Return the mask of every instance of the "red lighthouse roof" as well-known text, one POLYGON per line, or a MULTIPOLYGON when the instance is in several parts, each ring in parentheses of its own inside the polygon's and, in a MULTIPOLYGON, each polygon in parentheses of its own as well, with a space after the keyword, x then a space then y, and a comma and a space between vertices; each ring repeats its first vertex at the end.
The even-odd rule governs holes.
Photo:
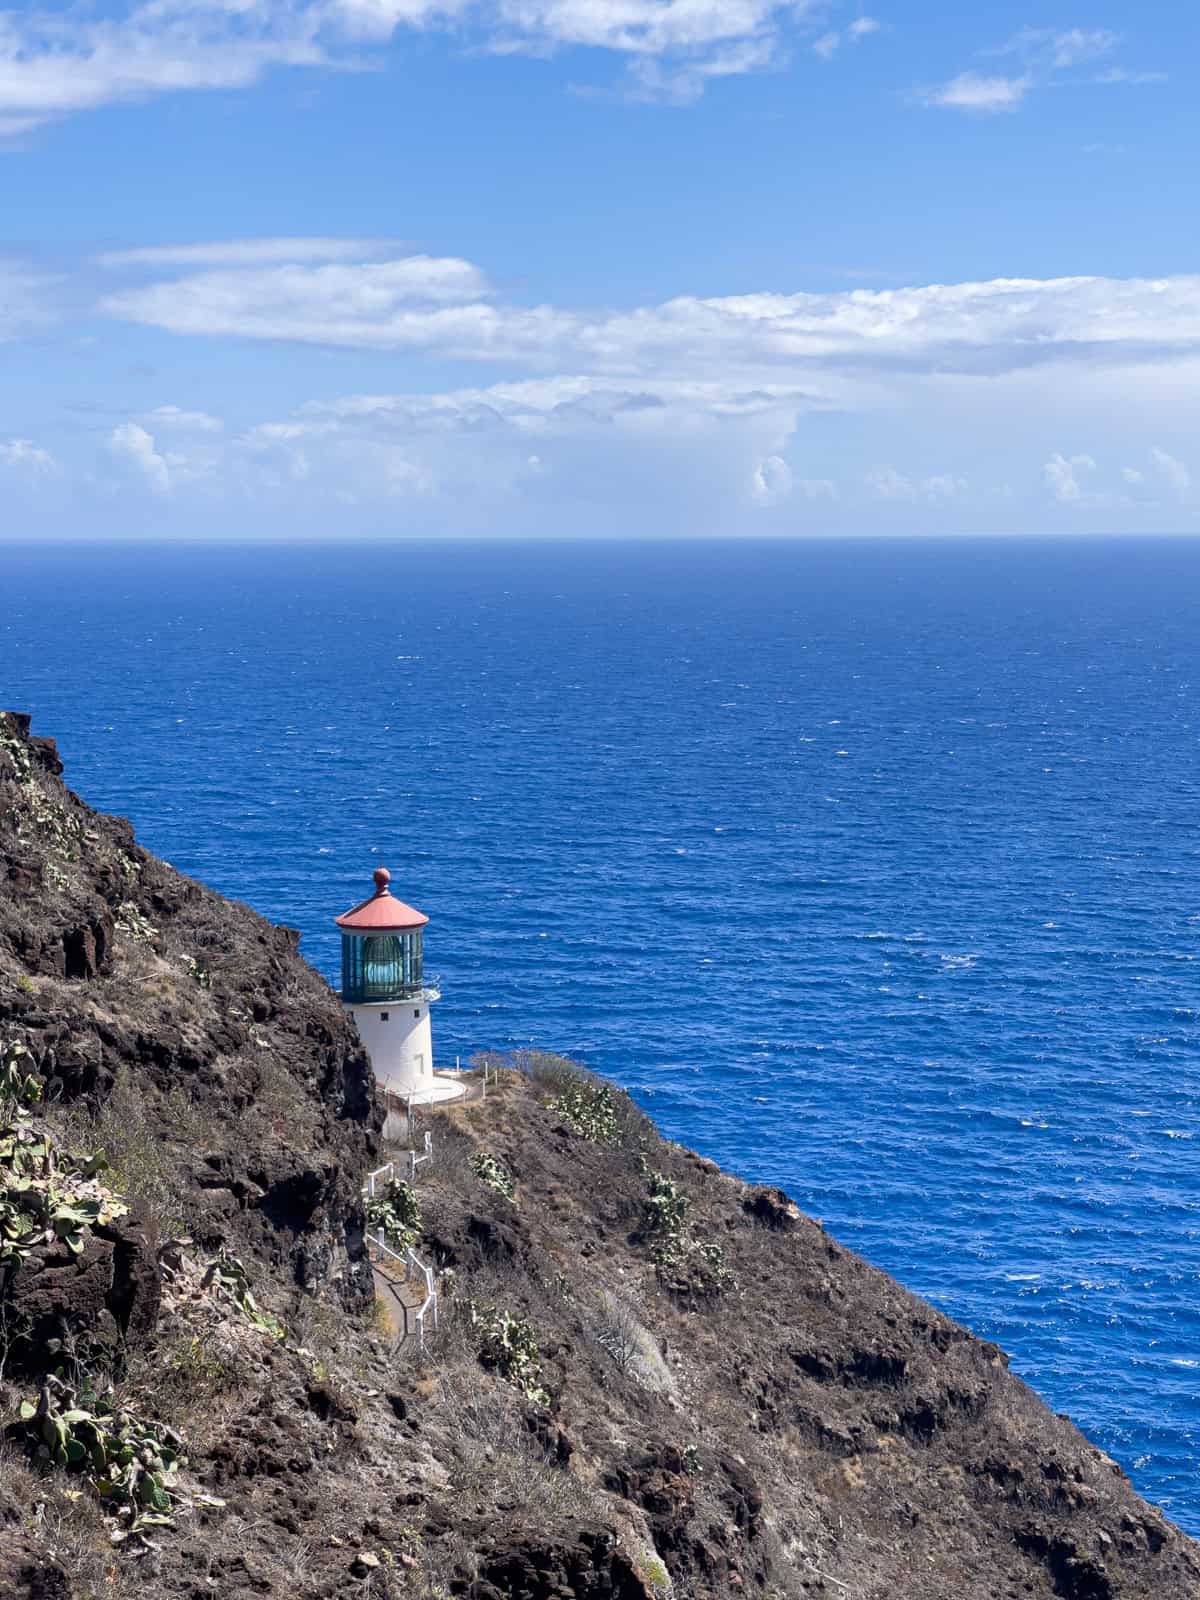
POLYGON ((422 927, 430 921, 427 916, 396 898, 389 890, 390 872, 382 866, 374 872, 375 893, 334 920, 336 925, 345 931, 373 933, 404 931, 422 927))

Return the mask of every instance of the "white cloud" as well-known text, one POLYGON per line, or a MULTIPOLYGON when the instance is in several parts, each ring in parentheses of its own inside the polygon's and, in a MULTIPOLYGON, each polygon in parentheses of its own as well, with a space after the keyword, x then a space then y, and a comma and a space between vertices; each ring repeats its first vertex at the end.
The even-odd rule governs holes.
POLYGON ((763 292, 724 297, 683 297, 631 310, 584 312, 548 305, 521 307, 495 293, 482 268, 459 258, 415 256, 391 260, 216 269, 138 285, 109 295, 101 307, 112 316, 183 334, 274 340, 352 348, 423 350, 446 359, 497 360, 538 368, 571 366, 589 372, 677 375, 698 372, 715 360, 724 373, 764 376, 769 373, 839 372, 846 377, 898 369, 993 373, 1064 358, 1135 362, 1200 348, 1200 276, 1153 280, 1092 278, 1018 279, 811 294, 763 292))
POLYGON ((790 468, 784 459, 778 455, 773 454, 760 461, 754 470, 751 480, 751 498, 757 505, 772 506, 787 498, 791 493, 793 485, 793 476, 790 468))
POLYGON ((438 19, 448 21, 470 9, 470 0, 332 0, 325 9, 330 19, 337 22, 354 39, 385 41, 400 27, 421 28, 438 19))
POLYGON ((998 75, 983 75, 973 71, 966 71, 938 87, 925 92, 922 98, 929 106, 986 114, 1014 111, 1020 107, 1032 86, 1033 79, 1028 75, 1013 77, 998 75))
POLYGON ((12 9, 0 21, 0 136, 15 137, 54 117, 176 92, 249 88, 271 70, 284 67, 358 69, 401 31, 458 30, 470 22, 493 50, 544 55, 560 47, 596 48, 629 58, 675 60, 673 99, 693 98, 710 78, 757 70, 777 57, 784 31, 812 5, 810 0, 491 0, 271 0, 124 0, 113 15, 99 16, 85 9, 68 15, 49 6, 12 9))
POLYGON ((547 375, 432 392, 352 393, 261 416, 253 427, 176 433, 186 457, 166 447, 167 433, 142 413, 121 434, 124 464, 153 487, 169 485, 172 526, 209 536, 215 528, 254 525, 268 531, 325 533, 341 508, 354 505, 354 527, 364 535, 395 533, 399 514, 427 533, 611 533, 614 527, 652 527, 660 533, 743 533, 774 518, 798 532, 992 532, 1075 527, 1082 512, 1093 531, 1197 531, 1193 500, 1169 492, 1151 426, 1169 427, 1200 381, 1199 354, 1157 367, 1090 364, 1083 384, 1077 366, 1061 363, 1014 369, 988 378, 892 367, 841 388, 835 411, 814 395, 811 371, 800 384, 766 364, 750 377, 708 361, 699 376, 547 375), (1120 448, 1136 448, 1144 482, 1135 488, 1116 457, 1109 483, 1097 462, 1120 448), (1044 445, 1066 425, 1088 442, 1088 453, 1049 453, 1044 445), (926 459, 929 440, 937 440, 940 459, 926 459))
POLYGON ((827 32, 816 39, 812 45, 813 51, 824 60, 831 60, 841 44, 841 36, 836 32, 827 32))
POLYGON ((1175 494, 1182 498, 1186 496, 1192 482, 1190 470, 1185 464, 1160 447, 1156 446, 1151 448, 1150 455, 1153 463, 1175 494))
POLYGON ((1068 458, 1057 452, 1043 466, 1043 480, 1056 501, 1063 504, 1077 503, 1084 499, 1084 490, 1080 482, 1080 477, 1096 471, 1096 462, 1090 455, 1078 454, 1068 458))
MULTIPOLYGON (((161 453, 149 431, 132 421, 119 429, 119 452, 179 505, 185 484, 195 506, 240 495, 290 506, 301 518, 350 494, 361 509, 419 500, 430 525, 461 527, 476 507, 489 528, 509 500, 557 506, 576 528, 621 506, 623 515, 640 514, 665 485, 698 516, 721 515, 728 523, 746 513, 748 499, 765 507, 783 503, 792 487, 792 472, 782 450, 803 408, 804 396, 784 389, 745 391, 717 382, 664 383, 578 378, 547 378, 432 394, 353 395, 303 406, 289 417, 266 419, 240 434, 228 428, 205 442, 210 453, 202 464, 161 453)), ((804 501, 833 497, 833 484, 806 483, 799 490, 804 501)))
POLYGON ((1134 485, 1142 484, 1145 480, 1145 474, 1139 469, 1125 466, 1122 470, 1122 477, 1127 484, 1134 485))
POLYGON ((57 473, 60 467, 51 452, 27 439, 15 438, 0 443, 0 465, 8 469, 19 471, 32 478, 43 478, 57 473))
POLYGON ((180 90, 244 88, 255 82, 269 66, 314 64, 326 59, 317 37, 321 27, 321 7, 247 0, 235 5, 221 0, 152 0, 128 7, 120 17, 99 17, 31 9, 7 12, 0 27, 0 116, 11 126, 28 128, 55 116, 180 90))
POLYGON ((812 9, 812 0, 801 0, 787 8, 769 0, 655 0, 499 0, 498 12, 501 28, 511 30, 507 43, 523 42, 534 48, 548 44, 598 47, 634 55, 661 55, 676 51, 697 51, 717 45, 758 38, 781 21, 786 11, 796 17, 812 9))
POLYGON ((322 237, 275 237, 131 248, 104 252, 96 258, 99 264, 108 268, 198 266, 204 267, 247 266, 350 260, 360 261, 389 252, 392 248, 387 241, 369 239, 322 237))
POLYGON ((281 339, 337 345, 392 347, 431 345, 483 350, 490 344, 544 339, 555 316, 534 311, 509 315, 506 324, 485 302, 491 291, 482 271, 462 259, 414 256, 394 260, 310 265, 299 262, 259 268, 212 270, 112 294, 102 304, 110 315, 183 333, 281 339))
POLYGON ((110 436, 109 447, 114 455, 130 464, 144 475, 155 492, 165 495, 171 487, 171 474, 167 459, 157 452, 154 437, 142 426, 133 422, 126 422, 115 428, 110 436))
POLYGON ((849 38, 854 42, 880 31, 882 26, 879 21, 871 17, 860 17, 850 24, 846 31, 849 38))
MULTIPOLYGON (((1025 27, 998 48, 980 53, 990 57, 1018 56, 1024 69, 1019 75, 988 75, 969 70, 920 96, 926 104, 971 112, 991 113, 1018 110, 1033 89, 1064 80, 1057 76, 1109 56, 1121 42, 1121 36, 1109 29, 1061 29, 1025 27)), ((1084 78, 1077 77, 1068 81, 1107 84, 1159 81, 1163 74, 1131 72, 1116 66, 1084 78)))

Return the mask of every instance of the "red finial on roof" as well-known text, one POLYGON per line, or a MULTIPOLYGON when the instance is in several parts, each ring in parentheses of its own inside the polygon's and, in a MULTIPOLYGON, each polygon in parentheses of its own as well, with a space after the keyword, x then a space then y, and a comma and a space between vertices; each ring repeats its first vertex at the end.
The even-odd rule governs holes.
POLYGON ((381 866, 374 871, 375 893, 334 920, 337 926, 349 932, 380 933, 412 930, 426 925, 429 919, 422 913, 394 897, 390 891, 390 872, 381 866))

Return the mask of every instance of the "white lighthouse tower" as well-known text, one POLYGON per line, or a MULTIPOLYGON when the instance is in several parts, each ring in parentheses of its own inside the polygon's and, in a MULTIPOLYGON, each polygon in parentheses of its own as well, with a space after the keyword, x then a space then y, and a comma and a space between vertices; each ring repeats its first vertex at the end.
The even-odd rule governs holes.
POLYGON ((342 934, 342 1002, 356 1022, 378 1084, 388 1092, 389 1120, 403 1106, 453 1099, 463 1092, 458 1084, 434 1075, 430 1007, 440 996, 435 981, 426 982, 423 971, 423 931, 430 919, 391 894, 389 870, 381 867, 374 872, 375 892, 335 920, 342 934))

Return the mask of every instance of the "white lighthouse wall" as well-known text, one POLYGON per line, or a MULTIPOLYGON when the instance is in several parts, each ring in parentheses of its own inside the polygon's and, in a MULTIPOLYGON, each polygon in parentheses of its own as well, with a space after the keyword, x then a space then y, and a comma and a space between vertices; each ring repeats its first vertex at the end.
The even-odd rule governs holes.
POLYGON ((356 1004, 348 1007, 355 1020, 368 1053, 375 1078, 385 1088, 402 1097, 428 1086, 433 1078, 432 1035, 429 1003, 422 1001, 396 1001, 385 1004, 356 1004))

